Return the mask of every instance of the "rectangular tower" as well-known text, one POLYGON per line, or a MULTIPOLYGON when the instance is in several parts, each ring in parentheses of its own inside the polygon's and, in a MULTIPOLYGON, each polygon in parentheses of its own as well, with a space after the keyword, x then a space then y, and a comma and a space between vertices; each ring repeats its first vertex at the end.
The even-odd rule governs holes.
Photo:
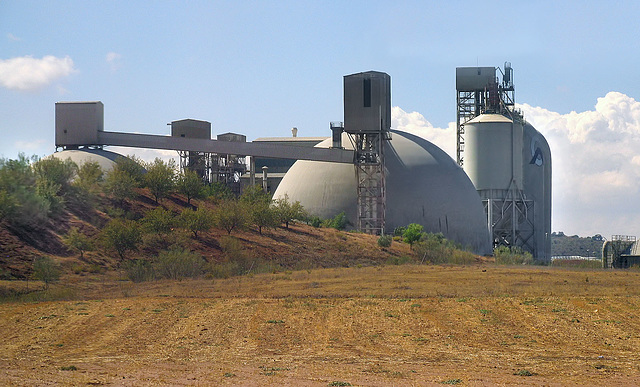
POLYGON ((55 147, 75 148, 81 146, 98 145, 98 131, 104 131, 104 107, 101 101, 93 101, 91 102, 57 102, 55 105, 55 147))
POLYGON ((384 156, 384 144, 390 137, 391 109, 390 75, 380 72, 371 71, 344 76, 344 130, 353 138, 355 147, 355 163, 357 177, 358 227, 360 231, 371 234, 383 234, 385 229, 386 192, 385 185, 384 156))

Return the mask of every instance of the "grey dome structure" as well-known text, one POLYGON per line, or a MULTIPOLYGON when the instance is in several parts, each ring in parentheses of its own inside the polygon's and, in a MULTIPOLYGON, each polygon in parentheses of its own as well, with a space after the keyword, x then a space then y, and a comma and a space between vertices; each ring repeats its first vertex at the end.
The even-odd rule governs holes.
MULTIPOLYGON (((386 199, 386 231, 390 232, 397 227, 415 223, 423 225, 426 232, 443 233, 445 237, 469 248, 477 254, 491 254, 491 244, 482 203, 472 183, 464 172, 444 151, 425 139, 405 132, 392 131, 392 138, 385 147, 386 199)), ((287 195, 291 201, 298 201, 311 213, 326 219, 344 211, 352 224, 356 224, 357 214, 356 172, 353 165, 299 160, 288 171, 274 194, 275 199, 287 195)), ((331 139, 327 139, 316 146, 327 148, 331 146, 331 139)), ((343 144, 350 145, 349 140, 343 135, 343 144)))
POLYGON ((62 160, 70 159, 78 165, 80 165, 86 162, 97 162, 105 172, 111 170, 115 164, 116 159, 123 156, 117 153, 100 149, 81 148, 83 149, 73 149, 60 151, 52 154, 51 157, 55 157, 62 160))

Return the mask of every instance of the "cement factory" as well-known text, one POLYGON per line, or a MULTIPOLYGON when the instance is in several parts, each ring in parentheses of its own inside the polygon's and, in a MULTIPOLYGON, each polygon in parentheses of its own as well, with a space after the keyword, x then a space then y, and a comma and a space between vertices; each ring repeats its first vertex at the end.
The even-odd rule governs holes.
POLYGON ((489 255, 496 246, 520 247, 541 262, 551 261, 551 153, 545 138, 527 122, 516 107, 512 65, 505 63, 504 67, 461 67, 456 69, 457 113, 457 148, 455 160, 425 138, 391 128, 391 78, 387 73, 371 71, 344 76, 344 121, 330 123, 331 137, 298 137, 296 128, 292 128, 292 137, 266 137, 247 142, 244 134, 220 133, 213 141, 210 122, 190 119, 172 121, 170 136, 110 132, 104 130, 104 105, 100 102, 56 102, 55 135, 56 157, 78 162, 97 161, 107 170, 119 155, 103 148, 109 146, 174 150, 178 152, 180 168, 196 171, 205 182, 224 182, 236 193, 261 179, 262 186, 276 198, 287 196, 291 201, 298 201, 312 214, 328 219, 344 211, 354 228, 370 234, 391 233, 395 228, 413 223, 421 224, 426 232, 439 233, 478 254, 489 255))

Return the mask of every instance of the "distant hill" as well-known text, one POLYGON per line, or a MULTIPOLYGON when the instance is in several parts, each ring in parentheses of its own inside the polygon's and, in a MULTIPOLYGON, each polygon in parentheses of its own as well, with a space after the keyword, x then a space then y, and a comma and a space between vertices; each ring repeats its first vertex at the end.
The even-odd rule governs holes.
POLYGON ((602 246, 604 242, 604 238, 600 234, 590 237, 580 237, 576 235, 570 236, 565 235, 563 232, 554 232, 551 236, 551 250, 552 256, 589 256, 598 258, 602 258, 602 246))

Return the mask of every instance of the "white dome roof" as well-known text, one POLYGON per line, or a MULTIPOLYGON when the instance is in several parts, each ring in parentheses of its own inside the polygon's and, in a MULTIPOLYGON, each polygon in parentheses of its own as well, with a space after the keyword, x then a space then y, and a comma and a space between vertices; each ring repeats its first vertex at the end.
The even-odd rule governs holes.
MULTIPOLYGON (((386 204, 386 232, 390 233, 396 227, 416 223, 423 225, 426 232, 441 232, 449 239, 468 247, 478 254, 489 254, 492 250, 482 203, 472 183, 462 169, 442 150, 423 138, 404 132, 392 131, 392 139, 385 148, 386 178, 387 199, 386 204)), ((357 224, 357 202, 355 169, 354 165, 299 160, 288 171, 274 194, 275 199, 287 195, 291 201, 298 201, 311 213, 326 219, 344 211, 352 224, 357 224)), ((320 143, 318 147, 331 147, 331 138, 320 143)), ((343 144, 349 147, 350 143, 344 134, 343 144)))
POLYGON ((97 162, 101 167, 104 172, 110 171, 115 164, 115 160, 119 157, 125 157, 121 155, 113 152, 100 149, 80 149, 76 150, 66 150, 54 153, 50 156, 63 160, 70 159, 78 165, 84 164, 86 162, 97 162))

